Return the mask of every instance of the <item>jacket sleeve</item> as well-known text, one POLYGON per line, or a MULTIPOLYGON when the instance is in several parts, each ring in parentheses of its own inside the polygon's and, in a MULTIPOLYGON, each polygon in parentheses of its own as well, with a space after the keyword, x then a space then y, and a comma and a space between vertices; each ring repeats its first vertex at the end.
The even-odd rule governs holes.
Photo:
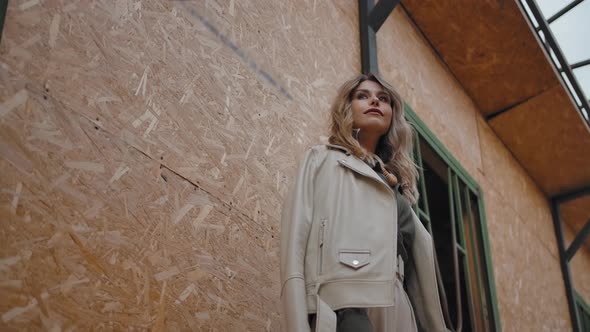
POLYGON ((312 149, 307 151, 299 169, 296 179, 284 204, 281 221, 281 245, 280 249, 281 263, 281 298, 285 327, 285 331, 292 332, 303 332, 310 331, 308 320, 304 274, 304 262, 307 243, 311 227, 313 211, 314 179, 316 171, 316 151, 312 149))
POLYGON ((408 279, 408 292, 415 310, 415 315, 418 321, 419 326, 425 331, 440 332, 447 331, 440 303, 434 260, 434 248, 433 241, 431 236, 415 214, 413 210, 410 210, 415 228, 414 240, 412 254, 414 269, 408 279))

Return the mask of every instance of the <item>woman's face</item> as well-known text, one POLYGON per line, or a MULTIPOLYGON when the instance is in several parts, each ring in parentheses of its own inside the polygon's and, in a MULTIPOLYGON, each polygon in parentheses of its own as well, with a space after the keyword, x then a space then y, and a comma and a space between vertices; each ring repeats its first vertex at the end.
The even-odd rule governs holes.
POLYGON ((353 128, 360 128, 361 133, 366 132, 381 136, 388 132, 391 123, 392 117, 391 98, 388 93, 384 90, 380 84, 373 81, 365 80, 355 90, 352 95, 351 105, 353 116, 353 128))

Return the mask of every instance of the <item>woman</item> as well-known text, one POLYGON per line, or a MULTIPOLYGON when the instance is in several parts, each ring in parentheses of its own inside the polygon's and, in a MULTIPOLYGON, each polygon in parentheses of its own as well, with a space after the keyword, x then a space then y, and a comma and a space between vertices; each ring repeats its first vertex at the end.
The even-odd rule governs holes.
POLYGON ((281 294, 286 331, 364 332, 369 331, 445 331, 435 276, 432 239, 409 206, 418 200, 416 185, 417 172, 409 154, 413 140, 411 128, 404 118, 402 101, 391 85, 374 75, 360 75, 342 85, 331 110, 331 129, 330 144, 316 146, 307 151, 283 210, 281 236, 281 294))

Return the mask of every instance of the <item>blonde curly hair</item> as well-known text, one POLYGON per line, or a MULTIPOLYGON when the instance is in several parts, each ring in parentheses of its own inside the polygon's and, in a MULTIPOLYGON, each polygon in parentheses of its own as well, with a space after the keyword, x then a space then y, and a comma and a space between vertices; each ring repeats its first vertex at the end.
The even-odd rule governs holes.
POLYGON ((342 146, 350 150, 353 155, 373 165, 382 161, 386 169, 397 176, 404 195, 412 205, 418 201, 419 195, 416 184, 418 177, 417 167, 410 155, 413 147, 414 133, 413 129, 405 119, 404 114, 404 105, 400 95, 392 86, 376 74, 362 74, 342 84, 331 108, 330 143, 342 146), (351 102, 353 94, 361 83, 368 80, 378 83, 390 96, 392 111, 392 121, 388 131, 380 139, 374 154, 363 148, 353 134, 353 120, 351 102))

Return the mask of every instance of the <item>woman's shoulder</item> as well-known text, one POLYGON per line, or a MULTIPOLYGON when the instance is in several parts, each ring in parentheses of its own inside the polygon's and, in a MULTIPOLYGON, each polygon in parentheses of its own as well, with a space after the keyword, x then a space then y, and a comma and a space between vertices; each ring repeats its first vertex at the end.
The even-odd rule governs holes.
POLYGON ((337 156, 350 155, 350 153, 348 149, 344 147, 338 145, 330 144, 317 144, 307 149, 306 154, 309 155, 313 155, 317 159, 323 159, 331 155, 337 156))
POLYGON ((341 159, 347 155, 347 150, 344 148, 339 146, 328 144, 317 144, 306 149, 302 157, 301 165, 309 165, 313 168, 318 169, 333 165, 339 164, 336 162, 341 159))

